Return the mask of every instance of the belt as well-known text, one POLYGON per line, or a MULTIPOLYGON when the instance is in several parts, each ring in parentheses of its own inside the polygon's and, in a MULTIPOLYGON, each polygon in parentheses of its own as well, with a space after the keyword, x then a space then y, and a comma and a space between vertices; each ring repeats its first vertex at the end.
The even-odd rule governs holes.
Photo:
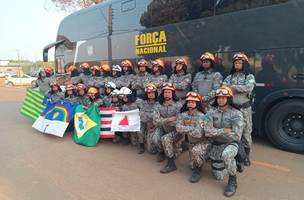
POLYGON ((234 105, 235 107, 239 109, 244 108, 249 108, 251 106, 251 102, 249 101, 247 102, 246 102, 240 105, 234 105))

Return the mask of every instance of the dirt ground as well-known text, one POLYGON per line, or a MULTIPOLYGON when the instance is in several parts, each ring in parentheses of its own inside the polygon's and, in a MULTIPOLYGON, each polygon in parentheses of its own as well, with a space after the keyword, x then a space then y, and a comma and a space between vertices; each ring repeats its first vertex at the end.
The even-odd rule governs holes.
MULTIPOLYGON (((223 193, 227 180, 220 182, 213 179, 209 165, 204 166, 203 177, 200 182, 194 184, 187 182, 191 172, 188 165, 188 152, 184 153, 177 161, 178 170, 169 174, 160 174, 159 170, 166 163, 157 163, 155 156, 147 154, 137 155, 135 147, 115 144, 109 141, 101 141, 97 147, 90 148, 77 145, 73 142, 71 133, 67 133, 62 139, 42 134, 31 128, 32 123, 19 114, 21 103, 25 93, 25 88, 12 88, 0 87, 0 131, 1 136, 0 149, 0 200, 49 200, 59 199, 66 200, 103 199, 107 200, 142 199, 173 199, 177 200, 196 199, 225 199, 223 193)), ((238 176, 238 189, 236 194, 232 199, 245 200, 249 199, 270 200, 302 200, 304 195, 304 159, 303 155, 286 152, 276 149, 268 143, 266 139, 255 138, 252 156, 253 162, 252 166, 238 176)))

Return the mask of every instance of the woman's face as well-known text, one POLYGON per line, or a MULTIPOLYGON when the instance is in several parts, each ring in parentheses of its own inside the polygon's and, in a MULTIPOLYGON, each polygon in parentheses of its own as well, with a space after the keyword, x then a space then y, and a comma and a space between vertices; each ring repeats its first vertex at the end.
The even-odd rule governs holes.
POLYGON ((182 70, 183 66, 182 64, 177 64, 176 67, 176 71, 178 72, 182 70))
POLYGON ((211 66, 211 61, 209 60, 204 60, 203 59, 202 64, 203 69, 209 69, 211 66))
POLYGON ((74 94, 73 93, 73 90, 67 90, 67 94, 70 95, 74 94))
POLYGON ((243 61, 241 60, 236 60, 234 63, 234 67, 236 71, 242 71, 243 67, 243 61))

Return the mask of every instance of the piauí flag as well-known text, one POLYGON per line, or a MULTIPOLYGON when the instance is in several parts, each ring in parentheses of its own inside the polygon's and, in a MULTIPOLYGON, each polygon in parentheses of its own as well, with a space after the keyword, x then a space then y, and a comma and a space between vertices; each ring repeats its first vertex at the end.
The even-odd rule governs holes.
POLYGON ((128 132, 135 132, 140 131, 140 121, 139 110, 137 109, 135 110, 128 111, 122 112, 117 112, 113 113, 111 128, 111 131, 128 132))
POLYGON ((115 138, 115 132, 111 131, 112 117, 114 112, 116 112, 117 108, 118 107, 101 107, 100 110, 101 121, 100 122, 101 126, 100 133, 100 137, 104 139, 107 138, 115 138))
POLYGON ((71 103, 67 101, 57 101, 53 103, 49 102, 47 103, 46 107, 41 114, 37 119, 32 126, 34 128, 41 132, 48 134, 54 135, 59 137, 63 137, 64 133, 67 128, 69 123, 73 117, 74 115, 75 109, 77 105, 71 103))
POLYGON ((44 94, 31 88, 28 88, 26 94, 23 104, 20 111, 21 114, 31 120, 34 121, 39 117, 43 110, 44 110, 45 106, 43 103, 44 98, 45 98, 44 94))
POLYGON ((74 117, 74 142, 81 145, 88 146, 96 146, 99 140, 100 136, 100 119, 101 121, 99 109, 98 107, 94 105, 90 107, 87 111, 85 110, 84 109, 82 105, 78 105, 76 109, 74 117))

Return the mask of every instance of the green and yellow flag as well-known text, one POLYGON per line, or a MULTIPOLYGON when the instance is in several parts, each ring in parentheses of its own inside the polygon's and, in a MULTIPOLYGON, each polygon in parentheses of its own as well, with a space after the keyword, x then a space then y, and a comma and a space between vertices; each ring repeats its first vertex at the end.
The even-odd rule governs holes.
POLYGON ((24 116, 33 121, 35 121, 40 115, 44 109, 45 107, 45 105, 43 105, 44 95, 44 94, 31 88, 28 88, 27 91, 20 113, 24 116))
POLYGON ((96 146, 99 140, 100 136, 100 112, 98 107, 94 105, 90 107, 87 111, 84 109, 82 105, 77 106, 77 107, 75 111, 74 120, 74 142, 81 145, 88 146, 96 146))

